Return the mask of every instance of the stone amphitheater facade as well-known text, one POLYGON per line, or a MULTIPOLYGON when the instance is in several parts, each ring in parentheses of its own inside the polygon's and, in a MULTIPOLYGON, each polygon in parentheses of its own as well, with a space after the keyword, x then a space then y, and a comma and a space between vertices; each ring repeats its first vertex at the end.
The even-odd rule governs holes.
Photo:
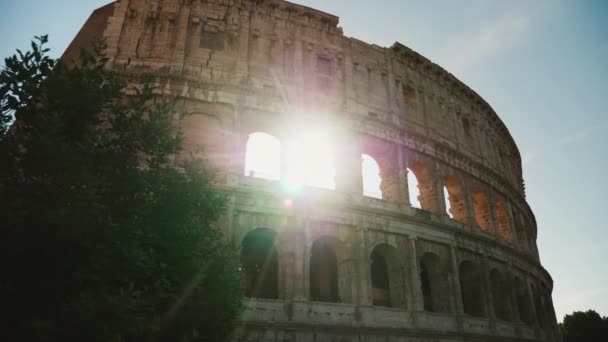
POLYGON ((553 281, 538 259, 536 219, 525 198, 520 152, 505 125, 491 107, 475 92, 438 65, 398 42, 387 49, 343 35, 336 16, 281 0, 118 0, 95 11, 62 57, 69 62, 94 39, 105 38, 109 67, 129 78, 148 72, 157 76, 161 92, 179 98, 176 124, 184 131, 186 150, 180 159, 201 155, 222 172, 218 184, 230 197, 228 213, 220 223, 242 249, 243 287, 249 297, 234 341, 560 341, 551 295, 553 281), (281 142, 294 133, 287 123, 297 120, 327 122, 334 145, 335 190, 308 188, 298 195, 287 198, 279 182, 244 174, 248 138, 255 132, 268 133, 281 142), (381 198, 363 196, 361 154, 370 155, 380 168, 381 198), (412 207, 409 195, 408 172, 416 175, 421 209, 412 207))

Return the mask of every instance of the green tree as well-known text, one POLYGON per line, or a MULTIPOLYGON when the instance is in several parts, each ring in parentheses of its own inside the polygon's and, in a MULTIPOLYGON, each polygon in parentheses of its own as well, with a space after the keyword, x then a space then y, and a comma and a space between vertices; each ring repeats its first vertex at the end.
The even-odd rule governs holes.
POLYGON ((224 212, 226 198, 213 187, 213 173, 199 161, 175 165, 174 157, 181 150, 181 137, 173 127, 173 103, 154 97, 154 88, 140 81, 136 96, 125 96, 126 82, 103 67, 107 61, 98 53, 82 53, 80 66, 69 68, 47 56, 45 36, 35 38, 30 51, 7 58, 0 74, 0 224, 2 235, 0 242, 0 299, 6 328, 0 329, 0 341, 167 341, 224 340, 233 330, 241 304, 237 253, 214 224, 224 212))
POLYGON ((565 342, 581 342, 604 341, 608 341, 608 317, 601 317, 595 310, 589 310, 585 312, 576 311, 569 315, 565 315, 563 322, 560 326, 560 330, 563 336, 565 342))

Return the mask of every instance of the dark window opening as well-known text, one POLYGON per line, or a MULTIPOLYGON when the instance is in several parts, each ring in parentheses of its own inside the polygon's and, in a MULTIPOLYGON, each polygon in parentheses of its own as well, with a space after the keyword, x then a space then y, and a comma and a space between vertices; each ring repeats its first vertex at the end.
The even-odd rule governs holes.
POLYGON ((374 250, 371 255, 371 267, 372 289, 372 304, 379 306, 390 306, 389 276, 388 271, 388 267, 385 258, 376 250, 374 250))
POLYGON ((311 250, 310 267, 310 297, 312 301, 333 302, 339 302, 338 295, 338 291, 337 258, 331 246, 326 241, 316 241, 313 245, 311 250))
POLYGON ((203 27, 201 34, 200 41, 200 47, 209 49, 214 50, 224 50, 225 40, 225 33, 220 31, 215 32, 205 31, 203 27))
POLYGON ((423 298, 424 310, 431 312, 433 311, 433 305, 431 289, 430 285, 429 274, 427 268, 424 263, 421 263, 421 269, 420 273, 421 287, 423 298))
POLYGON ((462 294, 462 299, 464 311, 465 314, 476 317, 485 317, 485 304, 483 300, 484 296, 482 286, 481 288, 482 279, 478 268, 470 262, 465 261, 460 264, 459 270, 460 282, 462 294))
POLYGON ((402 89, 404 103, 408 105, 415 105, 417 102, 415 89, 409 86, 403 84, 402 89))
POLYGON ((463 118, 462 120, 463 130, 466 138, 472 138, 471 129, 471 125, 468 119, 467 118, 463 118))
POLYGON ((274 244, 274 233, 268 229, 259 228, 252 231, 243 239, 241 250, 241 285, 245 292, 246 296, 253 298, 265 298, 274 299, 278 298, 278 264, 277 253, 274 244))

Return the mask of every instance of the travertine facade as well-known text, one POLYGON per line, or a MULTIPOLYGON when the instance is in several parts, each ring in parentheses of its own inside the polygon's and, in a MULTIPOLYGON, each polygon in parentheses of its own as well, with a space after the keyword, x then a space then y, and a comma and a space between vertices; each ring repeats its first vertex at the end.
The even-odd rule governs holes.
POLYGON ((222 171, 221 186, 230 196, 230 209, 221 225, 243 249, 243 286, 250 297, 235 341, 559 341, 551 296, 552 280, 538 259, 536 220, 525 199, 520 153, 503 122, 481 97, 442 68, 398 42, 388 49, 344 36, 335 16, 289 2, 272 0, 120 0, 96 10, 63 56, 69 61, 94 38, 105 38, 110 67, 128 77, 146 72, 157 75, 162 92, 180 97, 177 122, 184 131, 187 150, 180 159, 200 154, 222 171), (244 175, 247 139, 253 132, 265 132, 282 141, 290 137, 289 123, 298 120, 328 121, 334 146, 335 190, 308 188, 286 206, 279 182, 244 175), (362 195, 361 153, 374 157, 380 167, 382 200, 362 195), (419 184, 421 209, 412 208, 408 194, 408 172, 414 172, 419 184), (444 185, 449 194, 449 216, 444 197, 444 185))

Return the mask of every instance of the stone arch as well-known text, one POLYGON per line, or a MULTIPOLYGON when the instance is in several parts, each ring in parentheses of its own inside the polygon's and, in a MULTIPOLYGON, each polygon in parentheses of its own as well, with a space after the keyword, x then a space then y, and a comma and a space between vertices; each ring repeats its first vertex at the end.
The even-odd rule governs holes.
POLYGON ((278 138, 268 133, 257 131, 248 135, 245 151, 245 167, 244 174, 247 176, 272 180, 280 180, 281 176, 281 143, 278 138))
POLYGON ((380 167, 377 161, 373 157, 365 153, 361 155, 362 161, 362 172, 363 194, 365 196, 383 199, 382 185, 382 181, 380 167))
POLYGON ((495 205, 496 213, 496 217, 498 228, 499 233, 502 238, 507 242, 512 243, 512 234, 510 221, 508 211, 506 204, 502 200, 497 200, 495 205))
POLYGON ((241 254, 240 258, 241 266, 241 284, 246 296, 253 298, 265 298, 274 299, 278 298, 278 259, 275 244, 276 233, 273 230, 265 228, 257 228, 248 232, 243 239, 241 243, 241 254))
POLYGON ((446 209, 453 219, 463 223, 467 223, 467 217, 466 198, 460 180, 455 176, 452 175, 444 177, 444 195, 446 191, 447 193, 446 204, 450 204, 449 205, 449 210, 447 205, 446 205, 446 209))
POLYGON ((529 292, 525 283, 521 278, 515 276, 514 281, 514 288, 518 310, 519 317, 522 322, 530 326, 534 323, 534 314, 531 299, 529 295, 529 292))
POLYGON ((386 243, 381 243, 374 247, 370 255, 370 267, 372 290, 372 304, 377 306, 398 307, 403 307, 405 298, 402 269, 398 260, 396 248, 386 243))
POLYGON ((377 197, 387 201, 397 202, 399 197, 399 188, 397 151, 396 147, 393 143, 369 136, 363 136, 361 140, 361 149, 362 155, 367 155, 377 163, 380 183, 379 185, 381 197, 377 196, 371 196, 373 197, 377 197))
POLYGON ((310 251, 310 255, 309 270, 310 274, 309 278, 310 282, 309 286, 310 300, 314 301, 329 302, 341 302, 340 294, 339 263, 343 256, 343 243, 336 238, 329 236, 321 236, 313 242, 310 251))
POLYGON ((408 186, 410 193, 410 203, 412 204, 418 202, 420 203, 420 209, 436 213, 435 193, 433 185, 433 178, 427 166, 420 161, 410 161, 408 164, 408 186), (417 186, 413 181, 417 181, 417 186), (409 175, 414 175, 414 179, 413 178, 409 175))
POLYGON ((511 303, 510 284, 500 271, 494 268, 490 273, 490 284, 494 307, 495 316, 500 319, 506 321, 513 321, 513 313, 511 303))
POLYGON ((448 306, 450 289, 449 286, 447 274, 439 256, 430 252, 426 252, 420 260, 420 272, 421 290, 423 298, 423 306, 425 311, 436 312, 449 312, 448 306))
POLYGON ((476 317, 485 317, 486 315, 485 308, 484 293, 482 284, 483 278, 479 267, 471 261, 462 261, 459 266, 459 275, 462 294, 462 300, 464 312, 465 314, 476 317))
POLYGON ((483 231, 487 233, 492 233, 492 222, 491 213, 490 209, 487 194, 479 187, 474 188, 472 193, 473 203, 475 218, 475 222, 479 227, 483 231))

